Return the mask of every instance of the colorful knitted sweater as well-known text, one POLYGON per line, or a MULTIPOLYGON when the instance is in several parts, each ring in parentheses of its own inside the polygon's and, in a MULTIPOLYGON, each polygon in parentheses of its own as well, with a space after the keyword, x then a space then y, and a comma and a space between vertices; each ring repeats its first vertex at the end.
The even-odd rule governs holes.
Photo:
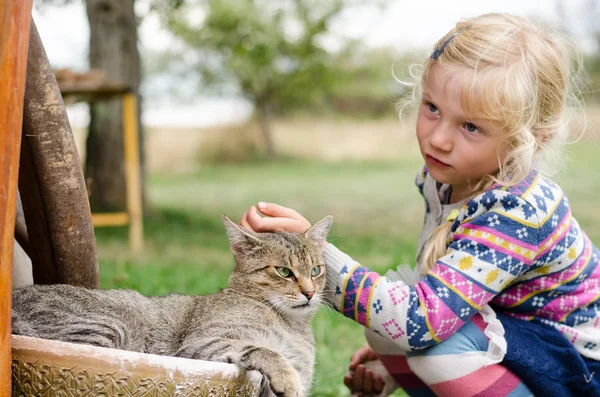
MULTIPOLYGON (((407 351, 423 349, 445 340, 456 331, 473 315, 489 302, 497 311, 525 320, 537 318, 558 328, 582 355, 600 361, 600 278, 599 253, 572 216, 567 198, 556 184, 534 171, 519 185, 506 188, 494 186, 464 204, 452 225, 448 240, 447 252, 417 285, 409 286, 400 281, 393 282, 362 266, 330 243, 324 250, 329 290, 335 291, 334 309, 392 341, 407 351)), ((426 178, 430 178, 425 167, 416 180, 421 193, 426 178)))

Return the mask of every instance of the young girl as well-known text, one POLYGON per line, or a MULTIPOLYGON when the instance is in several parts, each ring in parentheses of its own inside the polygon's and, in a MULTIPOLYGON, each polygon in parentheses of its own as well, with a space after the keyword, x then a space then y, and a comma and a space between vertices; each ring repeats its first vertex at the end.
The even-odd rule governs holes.
MULTIPOLYGON (((563 142, 569 131, 568 115, 581 108, 572 90, 578 60, 563 34, 511 15, 489 14, 461 22, 436 44, 413 95, 418 102, 417 138, 426 165, 417 177, 417 185, 426 202, 426 215, 417 258, 418 279, 413 283, 381 276, 364 267, 329 243, 324 250, 332 308, 367 327, 368 346, 355 353, 350 366, 356 371, 344 379, 349 387, 367 392, 382 390, 382 381, 363 366, 363 362, 377 357, 397 383, 411 396, 455 396, 600 395, 596 374, 600 375, 600 255, 571 214, 568 201, 560 187, 541 174, 539 159, 546 153, 556 162, 555 144, 563 142)), ((311 227, 307 220, 294 211, 274 204, 259 203, 258 210, 269 217, 261 217, 254 206, 242 216, 241 225, 251 230, 301 232, 311 227)))

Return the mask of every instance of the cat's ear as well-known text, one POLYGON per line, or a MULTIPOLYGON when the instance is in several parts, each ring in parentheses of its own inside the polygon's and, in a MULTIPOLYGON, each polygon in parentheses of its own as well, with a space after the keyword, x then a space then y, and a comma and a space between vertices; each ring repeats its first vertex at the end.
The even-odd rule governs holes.
POLYGON ((326 238, 329 231, 332 225, 333 218, 330 214, 315 224, 309 229, 305 232, 304 237, 311 240, 316 243, 321 248, 325 243, 326 238))
POLYGON ((252 247, 261 242, 261 240, 255 236, 251 234, 243 228, 232 221, 225 215, 223 215, 223 219, 227 234, 229 238, 230 246, 232 251, 235 255, 239 254, 243 254, 249 250, 252 247))

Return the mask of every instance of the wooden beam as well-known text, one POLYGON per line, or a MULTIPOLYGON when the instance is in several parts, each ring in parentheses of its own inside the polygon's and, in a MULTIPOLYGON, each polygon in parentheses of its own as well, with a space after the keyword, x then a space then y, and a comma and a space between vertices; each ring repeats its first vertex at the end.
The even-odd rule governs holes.
POLYGON ((98 227, 115 226, 124 226, 129 224, 129 214, 125 212, 118 212, 114 213, 92 213, 92 221, 94 225, 98 227))
POLYGON ((9 396, 11 387, 11 326, 10 321, 12 278, 13 247, 18 176, 25 82, 27 63, 32 0, 3 0, 0 4, 0 125, 0 266, 0 396, 9 396))
POLYGON ((127 206, 130 219, 129 240, 132 251, 140 253, 143 246, 143 219, 142 206, 141 175, 138 134, 137 117, 137 102, 135 94, 131 93, 126 93, 123 99, 123 123, 124 145, 124 154, 126 170, 127 206))

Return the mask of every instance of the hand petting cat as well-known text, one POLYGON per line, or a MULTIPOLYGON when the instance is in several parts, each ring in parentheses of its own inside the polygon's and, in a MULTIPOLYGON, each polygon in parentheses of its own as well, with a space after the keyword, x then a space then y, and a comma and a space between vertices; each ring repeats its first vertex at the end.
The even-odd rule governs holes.
POLYGON ((274 233, 279 232, 302 233, 309 229, 312 225, 306 219, 295 210, 272 203, 259 202, 256 207, 252 205, 247 212, 243 214, 240 223, 241 226, 253 232, 270 232, 274 233), (258 212, 266 216, 268 217, 261 217, 258 212))

